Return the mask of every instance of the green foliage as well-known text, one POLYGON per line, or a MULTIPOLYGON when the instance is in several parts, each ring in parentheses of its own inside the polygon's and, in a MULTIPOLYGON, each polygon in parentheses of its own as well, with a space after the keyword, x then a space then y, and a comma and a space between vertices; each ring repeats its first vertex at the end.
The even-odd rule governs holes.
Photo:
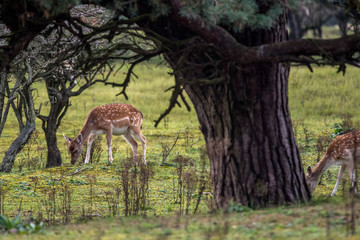
POLYGON ((29 222, 31 223, 25 225, 26 234, 27 233, 36 233, 42 230, 44 225, 43 222, 41 222, 37 224, 33 222, 29 222))
POLYGON ((252 209, 248 207, 238 203, 231 201, 229 205, 225 210, 226 213, 239 213, 244 212, 253 211, 252 209))
POLYGON ((35 233, 40 231, 43 227, 43 221, 38 224, 37 224, 33 222, 27 223, 22 222, 21 219, 21 213, 19 213, 12 219, 9 217, 0 214, 0 229, 5 232, 20 233, 35 233))
POLYGON ((20 221, 21 215, 21 213, 19 213, 15 218, 11 220, 10 218, 2 215, 0 215, 0 226, 3 230, 7 231, 13 229, 19 229, 21 224, 21 219, 20 221))
POLYGON ((191 19, 200 16, 206 21, 210 22, 213 24, 219 24, 230 26, 235 31, 240 31, 245 27, 249 27, 253 29, 267 29, 271 28, 278 18, 280 14, 285 10, 277 1, 261 1, 262 5, 260 6, 253 0, 218 0, 215 5, 213 1, 197 1, 187 0, 181 11, 181 14, 191 19))
MULTIPOLYGON (((96 219, 85 223, 71 224, 44 229, 40 234, 26 235, 26 239, 46 240, 49 239, 55 240, 70 239, 112 239, 305 239, 309 240, 316 239, 358 239, 360 234, 358 231, 352 236, 346 233, 346 223, 350 218, 348 212, 343 203, 330 203, 309 206, 305 205, 294 207, 277 207, 261 210, 251 211, 247 211, 236 213, 226 213, 202 214, 190 216, 156 216, 120 218, 114 217, 103 219, 96 219)), ((2 240, 24 239, 24 237, 9 234, 1 236, 2 240)), ((355 223, 359 224, 358 217, 355 223)))
POLYGON ((344 132, 341 124, 337 123, 335 123, 334 126, 334 133, 331 135, 333 138, 339 135, 345 134, 344 133, 344 132))
POLYGON ((165 4, 162 0, 153 0, 148 2, 154 7, 154 12, 153 12, 156 17, 159 16, 166 16, 170 13, 171 9, 169 5, 165 4))
POLYGON ((71 179, 70 178, 69 183, 76 185, 87 185, 90 184, 82 180, 76 179, 77 180, 73 179, 71 179))
POLYGON ((80 1, 78 0, 64 0, 60 1, 56 0, 35 0, 39 5, 45 9, 46 9, 46 14, 51 14, 47 17, 50 17, 50 15, 55 15, 66 12, 69 8, 69 6, 74 6, 80 3, 80 1))

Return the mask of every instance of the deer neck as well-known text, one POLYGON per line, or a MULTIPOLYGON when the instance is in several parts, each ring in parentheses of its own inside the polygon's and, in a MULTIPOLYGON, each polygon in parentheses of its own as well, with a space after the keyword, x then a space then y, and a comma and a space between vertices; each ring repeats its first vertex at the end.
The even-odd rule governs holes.
POLYGON ((82 143, 88 138, 91 133, 92 129, 89 125, 88 122, 86 122, 83 127, 79 133, 79 137, 81 134, 81 140, 82 138, 81 143, 82 143))
POLYGON ((325 153, 321 160, 318 163, 314 168, 312 172, 312 175, 313 177, 316 181, 320 181, 319 180, 322 175, 328 168, 334 164, 334 161, 332 156, 325 153))

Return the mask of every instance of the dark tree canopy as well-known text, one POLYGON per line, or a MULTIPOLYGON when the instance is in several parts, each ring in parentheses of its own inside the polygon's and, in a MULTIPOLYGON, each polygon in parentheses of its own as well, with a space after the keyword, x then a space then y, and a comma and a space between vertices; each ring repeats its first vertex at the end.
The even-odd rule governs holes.
MULTIPOLYGON (((128 74, 122 82, 104 83, 122 87, 120 94, 126 95, 126 90, 136 65, 153 57, 162 54, 172 69, 176 82, 169 107, 164 114, 168 113, 181 100, 189 107, 183 95, 184 91, 188 94, 198 116, 201 129, 205 139, 209 156, 214 189, 215 200, 218 207, 226 207, 232 200, 253 207, 263 207, 273 204, 297 203, 311 199, 305 180, 301 161, 294 137, 288 104, 287 91, 290 63, 305 64, 311 69, 311 64, 329 64, 338 66, 339 71, 345 72, 347 63, 358 67, 360 45, 358 32, 341 38, 328 40, 316 39, 301 39, 288 41, 287 26, 288 1, 239 0, 235 1, 218 0, 210 1, 177 0, 121 1, 110 0, 88 1, 77 1, 73 0, 57 1, 30 0, 21 2, 15 6, 9 1, 4 1, 0 6, 0 20, 6 28, 1 37, 3 43, 0 50, 0 70, 7 74, 11 66, 11 62, 23 51, 27 49, 37 36, 47 38, 55 32, 63 36, 71 36, 69 47, 64 49, 55 62, 59 63, 76 59, 76 67, 79 76, 103 66, 110 66, 113 60, 120 60, 130 64, 128 74), (83 8, 102 9, 93 18, 80 14, 83 8), (106 16, 104 21, 98 23, 99 16, 106 16)), ((358 9, 357 4, 345 6, 351 11, 358 9)))

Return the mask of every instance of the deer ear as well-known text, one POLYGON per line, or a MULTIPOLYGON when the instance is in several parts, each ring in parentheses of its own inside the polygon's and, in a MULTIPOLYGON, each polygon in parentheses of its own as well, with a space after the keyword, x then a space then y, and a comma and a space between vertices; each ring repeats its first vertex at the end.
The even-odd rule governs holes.
POLYGON ((83 139, 82 134, 79 134, 77 138, 76 139, 79 144, 81 144, 83 139))
POLYGON ((63 134, 64 137, 69 144, 72 140, 72 139, 63 134))
POLYGON ((311 176, 312 170, 310 164, 307 168, 307 175, 310 176, 311 176))

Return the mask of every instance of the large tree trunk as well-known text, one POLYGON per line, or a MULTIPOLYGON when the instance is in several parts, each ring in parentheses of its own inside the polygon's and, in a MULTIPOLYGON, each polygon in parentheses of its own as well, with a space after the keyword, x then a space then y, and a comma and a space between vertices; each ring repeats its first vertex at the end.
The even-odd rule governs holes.
POLYGON ((196 110, 205 139, 211 165, 211 172, 214 184, 214 194, 217 207, 226 207, 231 200, 253 207, 264 207, 271 204, 296 203, 310 198, 305 182, 303 170, 293 133, 288 104, 287 87, 289 67, 280 64, 259 64, 250 66, 246 66, 245 70, 237 72, 231 77, 231 81, 215 85, 186 85, 186 90, 196 110))
MULTIPOLYGON (((307 188, 302 165, 293 132, 288 103, 288 84, 289 64, 258 63, 247 65, 237 65, 233 63, 228 63, 233 65, 227 75, 223 75, 223 82, 211 85, 191 84, 185 84, 185 89, 194 104, 205 140, 210 160, 211 172, 213 180, 215 201, 218 207, 226 207, 232 200, 254 208, 291 203, 297 203, 309 200, 311 196, 307 188)), ((263 30, 255 31, 248 29, 243 31, 236 39, 248 46, 259 46, 263 44, 283 41, 287 39, 285 17, 270 31, 263 30)), ((183 77, 191 76, 191 72, 186 72, 183 77)))
MULTIPOLYGON (((176 82, 184 87, 192 102, 196 111, 205 140, 209 156, 216 203, 219 208, 225 207, 232 201, 256 208, 268 206, 274 204, 299 203, 310 199, 300 158, 293 133, 288 104, 288 84, 289 66, 285 64, 265 63, 244 64, 240 61, 244 56, 237 57, 234 53, 240 53, 247 47, 258 46, 257 50, 247 56, 263 59, 264 54, 263 47, 270 43, 278 43, 287 40, 286 21, 286 11, 279 17, 278 21, 271 30, 242 29, 241 32, 234 32, 228 27, 207 26, 200 18, 187 19, 178 12, 182 5, 181 1, 173 0, 172 5, 171 21, 160 18, 155 22, 148 22, 140 24, 173 41, 187 39, 186 45, 177 44, 169 45, 170 51, 163 54, 174 71, 176 82), (200 38, 191 38, 192 34, 196 35, 200 38)), ((257 1, 259 5, 259 12, 267 13, 269 2, 257 1)))

